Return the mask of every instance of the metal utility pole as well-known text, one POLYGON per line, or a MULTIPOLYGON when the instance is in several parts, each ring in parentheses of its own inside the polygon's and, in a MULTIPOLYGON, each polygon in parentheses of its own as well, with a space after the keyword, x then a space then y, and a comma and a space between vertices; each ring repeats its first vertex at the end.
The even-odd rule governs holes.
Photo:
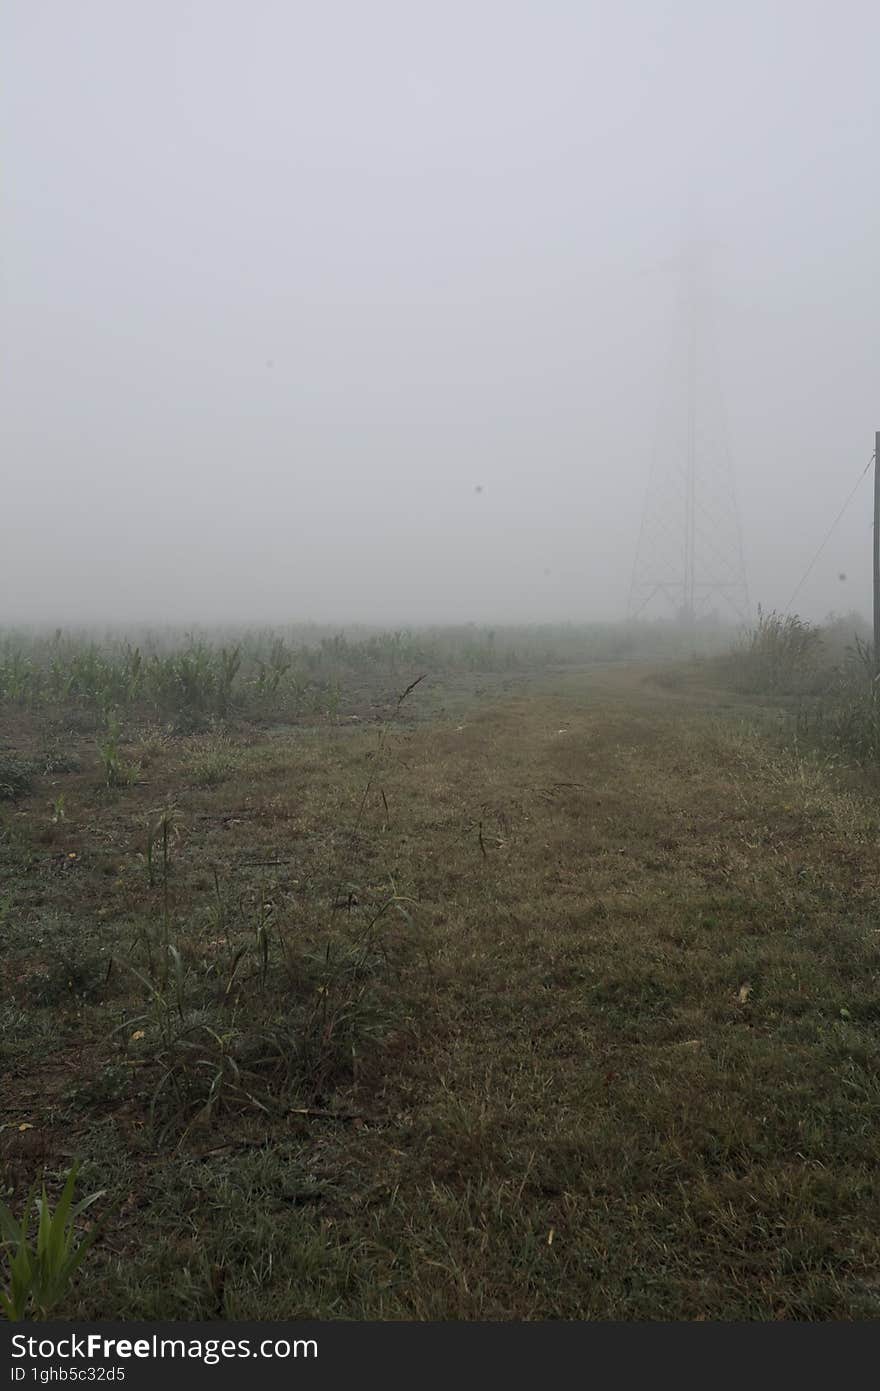
POLYGON ((873 662, 875 678, 880 674, 880 430, 875 435, 874 468, 874 515, 873 538, 873 662))
POLYGON ((696 269, 691 265, 687 279, 688 351, 687 376, 687 428, 685 470, 684 562, 682 616, 686 623, 693 624, 695 619, 695 568, 696 472, 696 390, 697 312, 696 269))

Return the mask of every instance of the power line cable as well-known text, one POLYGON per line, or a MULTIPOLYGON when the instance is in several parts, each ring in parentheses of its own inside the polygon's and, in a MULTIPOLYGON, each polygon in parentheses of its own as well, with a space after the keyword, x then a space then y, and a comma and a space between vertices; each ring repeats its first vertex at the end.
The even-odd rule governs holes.
POLYGON ((785 616, 789 613, 794 602, 836 528, 852 501, 864 477, 867 473, 875 459, 876 454, 872 453, 865 467, 832 524, 795 589, 784 611, 785 616))

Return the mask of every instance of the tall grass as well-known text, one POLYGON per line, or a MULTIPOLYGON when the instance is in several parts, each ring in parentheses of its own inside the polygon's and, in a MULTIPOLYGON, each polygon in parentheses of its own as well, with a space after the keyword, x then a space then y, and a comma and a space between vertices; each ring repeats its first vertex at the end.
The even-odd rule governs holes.
POLYGON ((228 643, 187 636, 160 643, 148 636, 136 646, 126 638, 66 635, 58 631, 49 638, 32 633, 7 633, 0 635, 0 705, 31 709, 77 706, 91 712, 110 729, 119 713, 142 714, 173 725, 179 731, 197 730, 237 715, 248 716, 319 713, 338 702, 337 685, 322 673, 295 668, 294 655, 286 650, 283 639, 272 639, 267 652, 259 639, 228 643))
POLYGON ((722 651, 730 632, 708 627, 695 632, 670 623, 615 624, 592 623, 483 628, 473 625, 391 630, 298 628, 282 629, 208 630, 196 633, 142 631, 133 634, 0 629, 0 706, 28 709, 79 706, 107 726, 115 714, 143 714, 183 730, 195 730, 234 717, 251 718, 336 714, 343 691, 374 679, 388 680, 420 670, 455 672, 523 672, 548 667, 631 659, 655 660, 690 655, 694 649, 722 651))
POLYGON ((821 684, 825 677, 822 670, 828 666, 823 649, 822 633, 819 628, 795 615, 780 615, 775 612, 765 612, 759 608, 757 622, 742 638, 727 662, 731 684, 745 693, 766 694, 800 694, 821 684))
POLYGON ((797 730, 799 738, 818 744, 845 760, 867 769, 880 769, 880 682, 875 674, 872 649, 856 638, 853 649, 844 661, 835 667, 826 686, 818 698, 802 702, 797 715, 797 730))
POLYGON ((802 744, 809 743, 842 760, 867 768, 880 768, 880 686, 875 673, 872 647, 864 637, 865 629, 857 615, 846 619, 833 618, 824 625, 812 624, 795 615, 759 612, 757 623, 721 663, 728 684, 745 693, 782 699, 790 707, 787 723, 790 736, 802 744))

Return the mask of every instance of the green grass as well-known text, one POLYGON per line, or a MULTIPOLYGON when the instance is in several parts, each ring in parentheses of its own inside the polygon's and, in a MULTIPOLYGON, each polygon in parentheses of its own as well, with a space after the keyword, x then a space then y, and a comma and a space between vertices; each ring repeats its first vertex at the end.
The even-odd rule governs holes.
MULTIPOLYGON (((93 731, 65 735, 70 771, 34 772, 31 790, 7 808, 0 838, 3 1009, 0 1195, 13 1208, 45 1170, 50 1194, 77 1157, 82 1192, 107 1191, 94 1210, 102 1230, 61 1313, 76 1318, 687 1319, 876 1319, 880 1302, 880 1194, 876 1175, 880 1014, 876 913, 880 809, 868 784, 779 739, 755 702, 710 686, 714 667, 613 667, 467 685, 455 674, 421 684, 389 724, 395 696, 419 671, 343 700, 333 721, 195 733, 123 729, 125 760, 142 766, 141 780, 107 788, 93 731)), ((36 759, 57 716, 33 710, 16 725, 16 756, 36 759)))

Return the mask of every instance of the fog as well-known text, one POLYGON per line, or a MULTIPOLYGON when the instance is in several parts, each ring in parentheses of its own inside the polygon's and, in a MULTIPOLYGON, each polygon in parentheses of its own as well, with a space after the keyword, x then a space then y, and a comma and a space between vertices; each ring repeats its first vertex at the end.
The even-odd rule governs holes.
MULTIPOLYGON (((5 0, 0 30, 3 156, 0 621, 521 621, 624 616, 677 323, 679 275, 666 264, 695 239, 710 242, 712 315, 752 601, 783 609, 869 457, 880 418, 878 327, 880 9, 874 1, 706 0, 322 0, 5 0)), ((797 607, 809 616, 870 607, 871 493, 867 478, 800 592, 797 607)))

